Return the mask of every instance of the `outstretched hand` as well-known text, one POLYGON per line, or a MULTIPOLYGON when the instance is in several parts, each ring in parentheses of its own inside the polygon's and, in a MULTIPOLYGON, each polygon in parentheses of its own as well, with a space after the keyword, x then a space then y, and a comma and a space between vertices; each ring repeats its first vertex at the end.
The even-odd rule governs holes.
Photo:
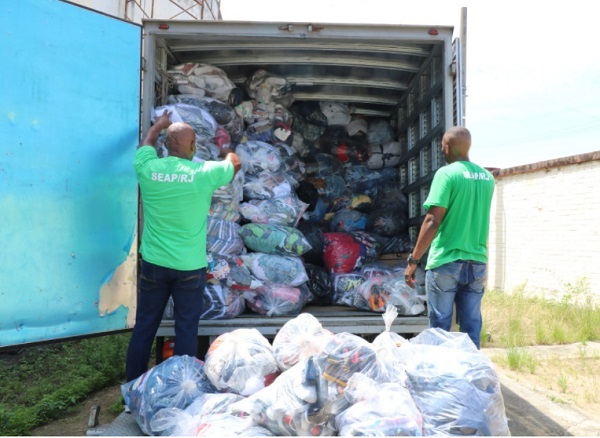
POLYGON ((155 121, 154 126, 156 126, 161 130, 166 128, 170 126, 171 124, 170 117, 172 114, 172 112, 165 110, 155 121))

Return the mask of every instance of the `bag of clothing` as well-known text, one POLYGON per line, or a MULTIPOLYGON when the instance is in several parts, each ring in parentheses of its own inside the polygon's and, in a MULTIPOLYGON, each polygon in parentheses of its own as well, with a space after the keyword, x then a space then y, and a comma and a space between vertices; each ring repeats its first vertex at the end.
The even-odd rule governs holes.
POLYGON ((235 222, 227 220, 223 220, 209 216, 207 223, 207 251, 216 255, 226 256, 229 255, 238 255, 242 253, 244 249, 244 242, 239 233, 240 229, 240 225, 235 222))
POLYGON ((231 392, 244 396, 248 396, 268 386, 279 373, 270 343, 257 329, 237 329, 221 335, 211 344, 206 355, 205 371, 209 380, 220 392, 231 392))
POLYGON ((311 249, 311 245, 297 228, 280 225, 251 223, 242 226, 239 231, 239 234, 248 248, 254 251, 269 254, 300 256, 307 252, 311 249))
POLYGON ((288 108, 294 101, 291 89, 291 85, 285 77, 279 76, 269 72, 263 69, 259 69, 250 76, 246 82, 246 89, 250 97, 262 103, 276 102, 288 108))
POLYGON ((310 301, 312 303, 321 305, 326 304, 331 304, 334 296, 334 290, 330 275, 324 267, 308 263, 304 264, 308 276, 308 280, 306 284, 311 293, 312 297, 310 301))
POLYGON ((336 232, 348 232, 361 230, 365 229, 367 221, 367 215, 356 210, 348 209, 343 209, 336 212, 331 220, 330 225, 331 231, 336 232))
POLYGON ((392 141, 382 144, 371 144, 369 147, 369 157, 365 164, 371 169, 380 169, 386 167, 393 167, 398 165, 401 160, 401 146, 399 142, 392 141))
POLYGON ((184 63, 176 66, 167 72, 173 82, 176 89, 182 94, 193 94, 201 97, 206 96, 214 98, 227 103, 231 91, 236 87, 224 71, 217 67, 208 64, 190 63, 184 63))
POLYGON ((379 312, 383 313, 388 303, 396 306, 399 315, 417 315, 421 314, 425 311, 425 307, 423 298, 417 294, 416 289, 411 288, 407 285, 402 272, 383 277, 373 277, 362 284, 355 290, 354 302, 353 305, 358 308, 379 312))
POLYGON ((270 284, 257 288, 248 290, 243 293, 243 296, 249 309, 261 315, 271 316, 283 316, 298 315, 311 296, 310 290, 304 284, 296 287, 277 284, 270 284))
POLYGON ((308 207, 308 205, 300 200, 294 193, 289 193, 291 195, 263 200, 250 200, 240 205, 240 214, 247 220, 253 223, 280 225, 291 227, 295 227, 302 216, 308 207))
POLYGON ((290 196, 293 191, 290 183, 283 174, 277 174, 264 172, 256 176, 247 176, 243 185, 243 195, 246 200, 263 200, 281 197, 290 196))
POLYGON ((152 435, 151 422, 154 416, 163 409, 170 408, 184 409, 202 394, 216 392, 205 373, 205 363, 194 357, 184 355, 182 356, 173 356, 152 368, 139 377, 121 386, 121 393, 125 403, 129 408, 138 425, 145 434, 152 435))
POLYGON ((341 232, 333 232, 331 233, 323 233, 324 249, 323 259, 325 266, 330 273, 349 273, 356 269, 360 268, 364 254, 364 249, 350 234, 341 232))
POLYGON ((333 335, 331 332, 323 328, 320 322, 311 314, 307 313, 303 313, 286 322, 276 334, 273 340, 273 351, 280 370, 285 371, 300 362, 315 354, 322 353, 325 347, 333 335))
POLYGON ((336 416, 335 423, 340 436, 423 436, 423 417, 412 398, 409 391, 401 384, 396 382, 384 383, 379 383, 360 373, 356 373, 348 380, 348 385, 344 392, 345 397, 352 404, 349 408, 336 416))
POLYGON ((246 302, 241 292, 230 288, 223 284, 215 284, 207 283, 205 288, 203 304, 200 319, 205 320, 233 319, 243 313, 246 307, 246 302))
POLYGON ((244 263, 250 270, 257 279, 267 283, 272 283, 293 286, 298 286, 306 282, 308 279, 302 260, 298 257, 294 257, 278 255, 273 255, 261 253, 248 253, 250 254, 240 256, 244 263))

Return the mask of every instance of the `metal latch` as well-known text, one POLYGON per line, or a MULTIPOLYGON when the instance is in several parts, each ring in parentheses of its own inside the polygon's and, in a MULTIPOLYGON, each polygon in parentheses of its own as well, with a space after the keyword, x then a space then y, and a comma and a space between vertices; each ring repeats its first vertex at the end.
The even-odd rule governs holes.
POLYGON ((287 24, 287 25, 280 26, 279 25, 278 30, 284 31, 293 32, 293 25, 291 24, 287 24))

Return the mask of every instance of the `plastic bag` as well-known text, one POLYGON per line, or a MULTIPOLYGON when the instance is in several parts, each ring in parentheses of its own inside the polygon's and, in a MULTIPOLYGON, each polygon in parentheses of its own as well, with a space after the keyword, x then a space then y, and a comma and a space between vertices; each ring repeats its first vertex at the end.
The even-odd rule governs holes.
POLYGON ((324 249, 323 259, 325 266, 330 273, 348 273, 360 267, 362 263, 361 256, 364 256, 364 249, 350 234, 341 232, 323 233, 324 249))
POLYGON ((323 250, 324 246, 323 237, 323 231, 321 226, 316 223, 311 221, 301 220, 297 225, 297 229, 302 233, 312 248, 301 256, 307 262, 322 266, 323 264, 323 250))
POLYGON ((304 284, 297 287, 277 284, 271 284, 245 291, 243 295, 248 307, 256 313, 270 317, 275 316, 285 316, 298 315, 304 306, 309 300, 311 295, 309 290, 304 284))
POLYGON ((369 213, 366 224, 366 230, 371 231, 382 236, 391 237, 396 236, 406 230, 407 226, 407 219, 405 213, 397 207, 393 209, 384 209, 374 210, 369 213))
POLYGON ((244 198, 248 200, 263 200, 281 197, 290 196, 292 192, 292 188, 290 183, 283 174, 275 174, 263 172, 257 176, 252 176, 246 177, 246 181, 243 186, 243 190, 244 198))
POLYGON ((369 157, 365 164, 371 169, 380 169, 386 167, 393 167, 398 165, 401 160, 401 144, 393 141, 382 144, 371 144, 369 147, 369 157))
POLYGON ((281 168, 283 160, 278 150, 268 143, 261 141, 249 141, 239 144, 236 148, 236 153, 239 157, 242 164, 242 168, 247 175, 258 175, 263 172, 275 172, 281 168))
POLYGON ((424 300, 418 295, 416 290, 407 286, 402 272, 383 277, 373 277, 356 288, 353 305, 358 308, 379 312, 384 312, 386 305, 391 304, 397 307, 399 315, 419 315, 425 311, 424 300))
POLYGON ((338 391, 338 385, 325 380, 322 374, 323 360, 317 361, 314 356, 300 362, 279 376, 272 385, 256 393, 246 400, 236 403, 232 408, 233 414, 243 413, 249 410, 252 418, 255 423, 266 428, 277 436, 330 436, 335 434, 332 420, 335 415, 347 407, 347 403, 338 391))
POLYGON ((256 278, 251 272, 240 257, 230 257, 226 259, 230 270, 224 280, 227 286, 234 289, 239 290, 253 289, 264 286, 264 282, 256 278))
POLYGON ((239 234, 248 248, 254 251, 270 254, 300 256, 307 252, 311 249, 311 245, 304 236, 298 229, 281 225, 269 224, 258 224, 252 223, 241 226, 239 234))
POLYGON ((292 193, 288 196, 274 198, 266 200, 251 200, 240 205, 240 212, 245 219, 251 222, 295 227, 302 216, 308 207, 308 205, 300 200, 295 194, 292 193))
POLYGON ((413 247, 412 243, 408 234, 408 232, 403 232, 398 235, 388 238, 382 246, 380 253, 383 254, 395 254, 406 253, 411 251, 413 247))
POLYGON ((220 391, 228 391, 245 396, 250 395, 269 385, 279 373, 270 343, 257 329, 237 329, 220 335, 210 346, 206 355, 205 371, 211 383, 220 391))
POLYGON ((300 362, 315 354, 322 353, 325 347, 333 335, 332 333, 322 327, 321 323, 312 315, 308 313, 303 313, 286 322, 277 333, 272 343, 274 356, 281 371, 285 371, 300 362))
POLYGON ((362 212, 369 212, 371 208, 372 201, 370 197, 366 195, 360 194, 353 195, 343 195, 334 200, 330 210, 336 212, 341 210, 346 209, 356 210, 362 212))
POLYGON ((330 275, 324 267, 308 263, 304 264, 308 277, 307 286, 311 292, 312 297, 310 301, 312 303, 321 305, 326 304, 331 304, 333 300, 334 292, 333 286, 330 275))
POLYGON ((376 195, 373 200, 373 210, 393 210, 398 209, 405 213, 408 213, 408 202, 407 198, 399 187, 393 184, 386 184, 384 187, 385 190, 376 195))
POLYGON ((244 249, 244 243, 239 234, 240 229, 240 225, 235 222, 226 220, 222 220, 209 216, 207 223, 207 251, 215 254, 224 256, 229 255, 238 255, 242 253, 244 249))
POLYGON ((369 143, 374 144, 380 144, 392 141, 394 140, 394 131, 392 127, 388 121, 384 119, 378 119, 369 121, 368 132, 367 131, 369 143))
POLYGON ((167 71, 174 83, 176 89, 183 94, 194 94, 201 97, 204 96, 212 97, 221 101, 227 102, 231 91, 236 87, 229 79, 224 71, 217 67, 207 64, 191 63, 179 64, 172 69, 167 71))
POLYGON ((393 273, 398 271, 384 263, 378 262, 372 262, 366 263, 360 268, 360 273, 365 279, 369 279, 375 277, 381 277, 393 274, 393 273))
POLYGON ((367 221, 367 216, 366 214, 356 210, 344 209, 336 212, 331 220, 330 227, 333 232, 341 231, 342 232, 348 232, 365 229, 367 221))
MULTIPOLYGON (((206 111, 196 106, 183 104, 175 104, 162 106, 154 109, 152 120, 154 120, 166 111, 170 111, 172 114, 170 118, 172 123, 179 122, 184 122, 188 124, 193 128, 196 135, 195 141, 196 147, 195 157, 200 161, 212 160, 217 158, 219 154, 219 149, 213 144, 212 139, 214 138, 217 128, 217 124, 213 117, 206 111)), ((164 137, 160 137, 157 146, 162 149, 162 156, 168 154, 164 145, 164 137)))
POLYGON ((293 102, 293 96, 291 92, 291 85, 285 77, 279 76, 262 69, 259 69, 250 76, 246 82, 246 88, 248 95, 259 102, 265 103, 276 102, 288 108, 293 102))
POLYGON ((418 335, 411 339, 411 344, 428 345, 440 346, 468 352, 477 352, 478 349, 471 339, 466 333, 456 332, 449 332, 439 328, 429 328, 418 334, 418 335))
POLYGON ((267 283, 281 284, 291 286, 298 286, 306 282, 308 279, 304 266, 300 258, 277 255, 272 255, 261 253, 251 253, 240 257, 256 278, 267 283))
POLYGON ((352 404, 348 409, 336 416, 335 423, 340 436, 423 436, 423 417, 413 400, 408 390, 401 384, 394 382, 380 384, 360 373, 356 373, 349 379, 348 386, 344 392, 345 396, 352 404))
POLYGON ((239 208, 241 200, 243 199, 243 187, 245 179, 244 172, 240 170, 234 177, 231 183, 220 187, 214 192, 211 201, 211 206, 209 212, 209 216, 217 219, 228 220, 236 223, 240 218, 239 208))
POLYGON ((141 376, 121 386, 121 392, 126 405, 130 408, 132 414, 143 432, 148 435, 152 434, 150 423, 155 415, 161 410, 167 408, 175 408, 184 409, 196 398, 202 394, 215 392, 205 373, 205 364, 201 361, 194 357, 184 355, 182 356, 173 356, 152 368, 141 376))
POLYGON ((381 244, 377 237, 371 233, 364 231, 356 230, 349 233, 361 246, 361 250, 362 258, 361 264, 369 262, 378 258, 380 253, 381 244))
POLYGON ((359 134, 368 134, 368 123, 366 119, 360 118, 353 118, 345 127, 349 135, 352 136, 359 134))
POLYGON ((349 109, 348 104, 340 102, 320 102, 320 109, 327 119, 328 125, 346 125, 350 123, 351 117, 349 113, 349 109))
POLYGON ((384 312, 382 316, 385 326, 385 330, 374 339, 372 343, 381 361, 385 366, 388 377, 387 380, 405 385, 406 377, 404 370, 404 358, 399 349, 409 344, 408 340, 392 330, 392 325, 398 314, 397 308, 393 305, 387 304, 384 312))
POLYGON ((411 340, 411 348, 400 348, 406 358, 407 386, 415 403, 424 416, 424 435, 469 435, 492 436, 510 436, 499 379, 491 361, 479 351, 463 350, 436 345, 413 345, 411 340))
MULTIPOLYGON (((236 394, 230 393, 223 394, 219 393, 215 394, 203 394, 198 397, 184 410, 176 408, 168 408, 160 410, 153 418, 150 424, 152 432, 164 436, 196 436, 200 431, 202 424, 206 421, 204 417, 212 415, 229 413, 229 409, 232 404, 244 399, 244 397, 236 394)), ((238 419, 240 417, 229 417, 238 419)))
POLYGON ((236 146, 242 138, 244 129, 244 121, 235 111, 231 106, 216 99, 190 94, 182 94, 178 95, 168 95, 168 104, 175 104, 179 103, 198 106, 208 112, 215 120, 219 125, 223 127, 230 136, 231 141, 236 146))
POLYGON ((323 153, 317 153, 308 160, 305 161, 305 166, 306 176, 311 177, 311 176, 324 177, 331 175, 344 175, 344 169, 341 163, 336 158, 329 154, 323 153))
POLYGON ((359 273, 337 273, 332 275, 332 281, 334 292, 333 299, 333 303, 352 306, 354 294, 357 287, 367 280, 359 273))
POLYGON ((241 292, 233 290, 226 286, 221 284, 207 284, 205 288, 204 298, 200 320, 207 320, 232 319, 244 312, 246 304, 241 292))

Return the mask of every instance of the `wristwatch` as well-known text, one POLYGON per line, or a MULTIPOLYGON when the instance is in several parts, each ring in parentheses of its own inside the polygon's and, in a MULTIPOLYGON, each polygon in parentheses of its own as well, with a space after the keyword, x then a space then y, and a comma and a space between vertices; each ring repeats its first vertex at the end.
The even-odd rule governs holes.
POLYGON ((411 252, 408 256, 407 261, 409 264, 418 265, 420 261, 420 259, 414 259, 411 252))

